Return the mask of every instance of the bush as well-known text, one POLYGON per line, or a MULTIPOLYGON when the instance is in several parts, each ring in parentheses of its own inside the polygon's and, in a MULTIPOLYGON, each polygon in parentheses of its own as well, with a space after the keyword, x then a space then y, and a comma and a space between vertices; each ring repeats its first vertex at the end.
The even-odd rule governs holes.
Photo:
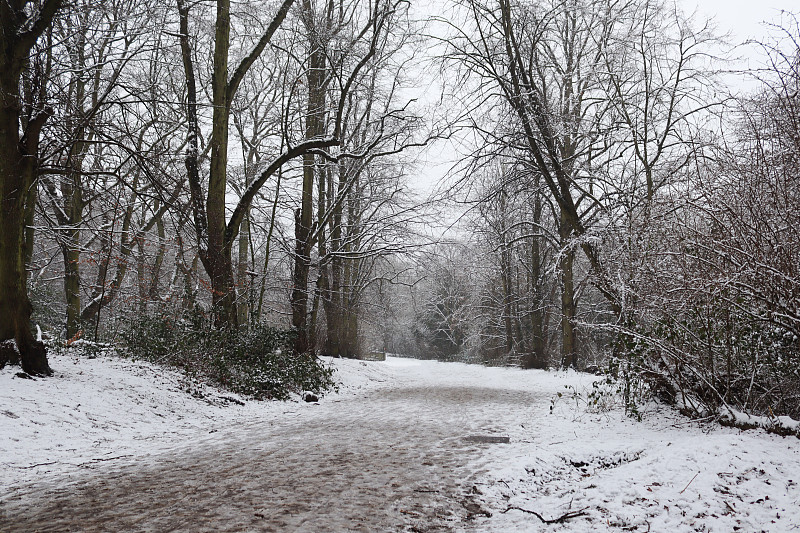
POLYGON ((191 377, 210 382, 236 393, 259 399, 287 399, 292 392, 310 391, 319 394, 334 388, 333 370, 324 366, 316 357, 310 354, 297 355, 291 350, 295 332, 264 326, 256 326, 251 330, 229 331, 205 327, 205 321, 196 314, 186 315, 177 319, 166 315, 160 316, 143 316, 129 322, 122 332, 124 344, 119 350, 125 356, 183 369, 191 377))
POLYGON ((691 415, 726 414, 731 409, 754 415, 773 417, 786 415, 800 419, 800 342, 795 334, 771 320, 768 311, 744 313, 719 301, 708 301, 671 316, 663 317, 648 328, 640 327, 627 336, 622 359, 627 362, 636 362, 633 366, 637 374, 649 382, 651 389, 664 399, 676 402, 691 415))

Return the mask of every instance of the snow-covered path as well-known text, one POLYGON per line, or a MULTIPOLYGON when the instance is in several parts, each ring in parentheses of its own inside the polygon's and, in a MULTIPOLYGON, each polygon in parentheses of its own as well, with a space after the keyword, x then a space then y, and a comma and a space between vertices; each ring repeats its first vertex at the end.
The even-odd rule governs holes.
POLYGON ((324 405, 274 425, 249 424, 199 441, 181 451, 153 456, 137 463, 101 468, 50 487, 47 483, 15 491, 8 502, 7 515, 15 524, 4 523, 0 530, 133 530, 168 531, 181 530, 232 531, 255 530, 397 531, 421 521, 418 529, 434 531, 466 514, 457 505, 463 481, 470 476, 463 467, 476 457, 476 446, 467 444, 462 438, 475 423, 490 423, 471 416, 478 409, 487 414, 486 401, 497 407, 508 401, 506 409, 530 399, 523 394, 506 394, 498 400, 490 389, 439 388, 413 388, 346 399, 334 409, 324 405), (29 509, 36 511, 23 519, 29 509))
POLYGON ((463 438, 475 434, 487 434, 503 429, 497 423, 506 413, 544 398, 523 390, 463 385, 464 375, 449 384, 446 366, 397 361, 392 385, 323 399, 320 405, 291 405, 283 416, 246 422, 222 428, 175 449, 130 460, 100 461, 83 466, 79 471, 44 476, 41 481, 11 488, 1 508, 0 531, 121 531, 138 530, 161 531, 427 531, 450 530, 480 508, 468 498, 471 471, 466 467, 479 460, 483 446, 463 438))
POLYGON ((186 397, 167 377, 154 389, 152 367, 136 366, 146 379, 132 382, 130 362, 110 361, 78 361, 64 368, 61 380, 31 382, 14 378, 7 368, 0 373, 0 393, 6 406, 14 406, 13 394, 34 397, 58 383, 63 402, 48 398, 37 422, 19 411, 0 412, 0 531, 672 531, 800 531, 800 440, 710 426, 702 427, 654 407, 640 424, 614 409, 595 414, 566 393, 590 385, 590 377, 394 359, 385 363, 335 362, 344 385, 341 394, 327 396, 319 404, 250 402, 245 406, 218 407, 186 397), (587 515, 549 526, 519 508, 535 511, 550 519, 584 508, 587 515), (66 416, 91 381, 101 400, 81 398, 82 416, 66 416), (509 436, 509 444, 475 442, 470 436, 509 436))

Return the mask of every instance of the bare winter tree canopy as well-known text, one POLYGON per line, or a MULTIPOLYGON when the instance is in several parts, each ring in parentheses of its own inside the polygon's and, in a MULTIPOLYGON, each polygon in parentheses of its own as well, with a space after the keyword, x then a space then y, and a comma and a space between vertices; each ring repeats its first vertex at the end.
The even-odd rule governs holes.
POLYGON ((371 358, 390 352, 417 357, 536 368, 588 368, 620 383, 632 413, 644 389, 696 415, 747 413, 800 417, 800 27, 797 16, 783 12, 760 42, 745 45, 763 66, 746 71, 746 90, 730 80, 743 73, 712 24, 666 0, 452 0, 436 8, 407 0, 110 1, 10 0, 0 6, 0 365, 20 365, 28 375, 50 375, 47 352, 80 342, 162 362, 257 397, 282 397, 290 387, 313 390, 331 385, 316 356, 371 358), (457 162, 427 198, 414 186, 446 150, 457 151, 457 162))
POLYGON ((621 532, 800 531, 800 12, 786 0, 231 0, 0 0, 0 533, 39 531, 621 532))

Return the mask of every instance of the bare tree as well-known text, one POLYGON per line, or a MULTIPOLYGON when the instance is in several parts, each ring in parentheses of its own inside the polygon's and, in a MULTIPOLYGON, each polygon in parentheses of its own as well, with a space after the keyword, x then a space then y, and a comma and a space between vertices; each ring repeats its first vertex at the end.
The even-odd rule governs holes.
POLYGON ((531 190, 546 190, 553 205, 559 244, 557 271, 560 285, 562 365, 575 366, 578 347, 577 310, 583 259, 587 260, 593 286, 606 300, 605 307, 620 323, 630 319, 632 306, 631 281, 610 258, 631 241, 624 236, 648 223, 648 206, 659 191, 691 161, 699 146, 692 119, 707 110, 708 46, 713 39, 707 28, 696 30, 676 11, 667 10, 659 1, 626 2, 558 0, 541 4, 509 0, 490 2, 471 0, 459 3, 462 18, 450 23, 453 34, 446 39, 445 61, 460 68, 458 84, 468 84, 480 98, 465 97, 468 123, 485 141, 477 151, 475 169, 496 158, 515 159, 516 179, 527 180, 531 190))

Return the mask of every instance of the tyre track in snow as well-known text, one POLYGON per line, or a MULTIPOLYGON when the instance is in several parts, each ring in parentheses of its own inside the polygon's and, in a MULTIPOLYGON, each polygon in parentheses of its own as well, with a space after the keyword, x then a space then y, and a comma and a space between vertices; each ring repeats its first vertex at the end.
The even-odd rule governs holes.
POLYGON ((463 440, 469 434, 503 433, 502 420, 508 412, 544 399, 514 388, 483 387, 477 378, 473 387, 462 382, 430 386, 430 380, 417 381, 413 377, 357 397, 333 397, 283 418, 234 427, 203 436, 180 450, 137 458, 134 462, 95 463, 72 474, 13 488, 0 498, 0 531, 8 533, 20 531, 408 531, 431 532, 467 529, 471 514, 482 511, 469 496, 476 465, 480 465, 485 446, 463 440))

